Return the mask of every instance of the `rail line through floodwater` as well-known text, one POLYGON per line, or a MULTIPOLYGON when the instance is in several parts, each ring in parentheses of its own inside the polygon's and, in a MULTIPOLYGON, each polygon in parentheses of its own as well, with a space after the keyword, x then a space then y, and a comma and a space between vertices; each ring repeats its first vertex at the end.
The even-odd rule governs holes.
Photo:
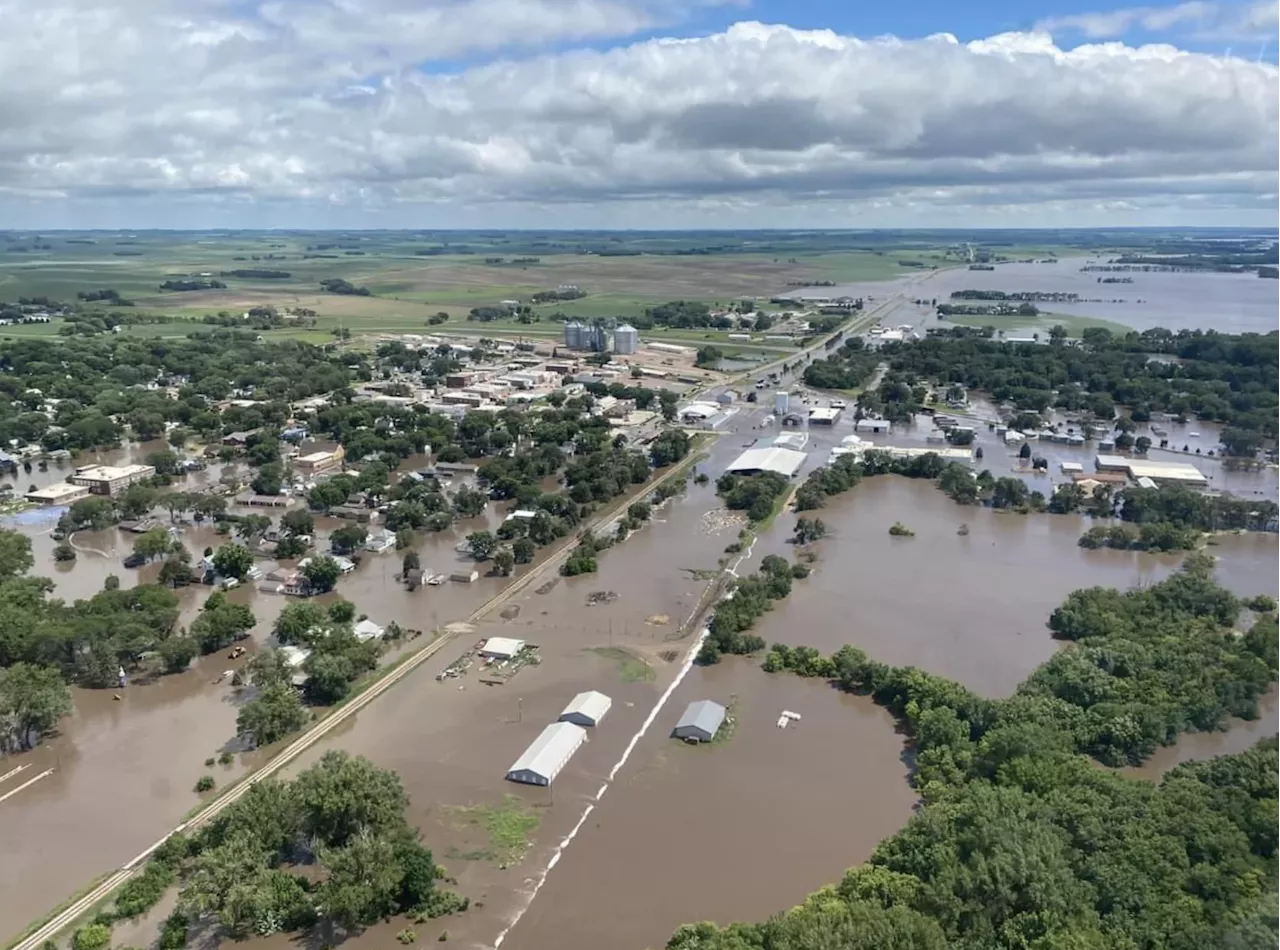
MULTIPOLYGON (((638 743, 643 738, 666 704, 692 668, 702 644, 709 634, 709 629, 704 626, 697 638, 691 645, 676 676, 657 700, 639 729, 634 735, 594 796, 589 801, 578 821, 556 847, 524 902, 507 925, 499 934, 492 945, 495 950, 499 948, 530 907, 545 883, 548 877, 608 790, 619 772, 624 767, 638 743)), ((756 542, 754 537, 749 546, 726 572, 735 577, 741 564, 750 557, 756 542)), ((699 601, 686 623, 691 622, 702 605, 699 601)))

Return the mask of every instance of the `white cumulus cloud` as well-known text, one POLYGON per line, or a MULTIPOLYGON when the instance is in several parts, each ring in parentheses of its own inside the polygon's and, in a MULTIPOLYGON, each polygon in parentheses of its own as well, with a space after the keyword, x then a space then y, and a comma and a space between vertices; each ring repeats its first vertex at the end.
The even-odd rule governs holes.
POLYGON ((440 209, 484 208, 495 214, 515 206, 573 208, 574 221, 656 227, 696 221, 708 208, 739 223, 769 224, 778 207, 919 213, 921 209, 1148 208, 1176 216, 1177 209, 1274 216, 1278 158, 1277 69, 1269 64, 1157 46, 1135 48, 1113 42, 1061 50, 1046 32, 1003 35, 964 45, 951 36, 868 39, 747 22, 703 38, 648 39, 600 51, 583 46, 669 28, 690 5, 658 0, 272 0, 255 7, 223 0, 0 0, 0 209, 13 221, 54 221, 69 226, 107 206, 121 223, 182 225, 174 206, 226 209, 226 223, 316 223, 317 209, 345 209, 343 223, 403 224, 406 207, 441 220, 440 209))

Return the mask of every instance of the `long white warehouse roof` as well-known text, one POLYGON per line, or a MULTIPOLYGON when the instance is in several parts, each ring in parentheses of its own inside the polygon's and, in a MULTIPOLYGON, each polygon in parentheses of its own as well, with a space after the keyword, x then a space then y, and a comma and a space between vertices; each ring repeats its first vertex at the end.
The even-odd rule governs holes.
POLYGON ((731 473, 740 472, 771 471, 776 472, 790 478, 800 469, 806 458, 806 453, 779 447, 749 448, 741 454, 726 470, 731 473))
POLYGON ((534 784, 550 784, 588 736, 584 728, 571 723, 557 722, 547 726, 511 767, 506 775, 508 779, 534 784))

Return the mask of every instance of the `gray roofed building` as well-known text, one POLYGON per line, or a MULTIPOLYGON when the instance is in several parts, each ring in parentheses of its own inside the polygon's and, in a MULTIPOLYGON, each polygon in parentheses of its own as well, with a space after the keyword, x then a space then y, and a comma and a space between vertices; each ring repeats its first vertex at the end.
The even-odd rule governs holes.
POLYGON ((580 726, 597 726, 611 707, 611 698, 597 691, 592 690, 581 693, 576 696, 560 715, 559 721, 573 723, 580 726))
POLYGON ((711 700, 701 700, 690 703, 674 729, 673 735, 677 738, 695 742, 710 742, 719 730, 726 716, 726 707, 711 700))
POLYGON ((763 472, 774 472, 789 478, 793 477, 805 462, 806 455, 802 452, 780 447, 747 448, 734 462, 727 467, 726 471, 734 474, 751 475, 763 472))
POLYGON ((584 728, 568 722, 555 722, 546 727, 507 772, 506 779, 516 782, 544 786, 550 784, 588 736, 584 728))

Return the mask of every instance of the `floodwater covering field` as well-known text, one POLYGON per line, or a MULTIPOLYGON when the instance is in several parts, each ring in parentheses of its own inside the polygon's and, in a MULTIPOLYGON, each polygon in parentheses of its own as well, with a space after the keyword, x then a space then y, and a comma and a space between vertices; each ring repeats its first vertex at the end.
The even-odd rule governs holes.
MULTIPOLYGON (((1107 273, 1081 270, 1084 266, 1106 264, 1102 257, 1072 257, 1053 263, 1000 263, 991 271, 972 271, 963 266, 893 280, 809 288, 797 292, 832 296, 883 296, 896 291, 946 302, 952 292, 966 289, 1079 294, 1080 302, 1039 304, 1040 309, 1068 315, 1099 318, 1141 330, 1159 326, 1172 330, 1211 329, 1225 333, 1268 332, 1276 329, 1276 283, 1251 274, 1172 272, 1107 273), (1132 277, 1131 284, 1099 284, 1099 279, 1109 277, 1132 277)), ((924 325, 939 325, 931 319, 924 325)))

